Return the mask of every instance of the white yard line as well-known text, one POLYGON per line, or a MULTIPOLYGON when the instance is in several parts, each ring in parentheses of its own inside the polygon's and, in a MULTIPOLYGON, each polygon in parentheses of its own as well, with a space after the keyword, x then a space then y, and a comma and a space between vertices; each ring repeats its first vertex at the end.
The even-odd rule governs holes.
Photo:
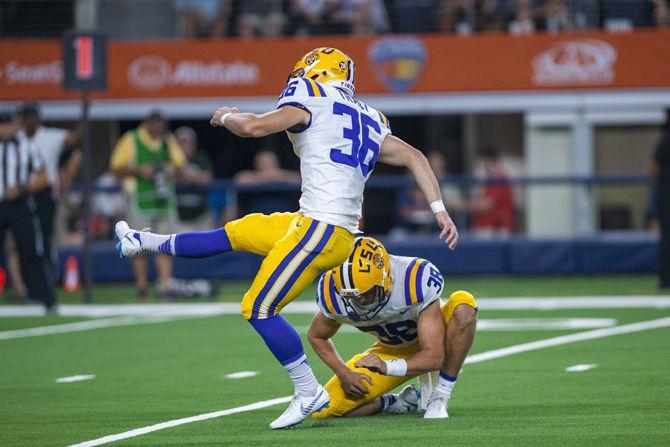
MULTIPOLYGON (((465 362, 467 364, 478 363, 519 353, 581 341, 666 327, 670 326, 670 317, 602 329, 598 329, 574 334, 530 342, 476 354, 468 357, 465 362)), ((116 441, 139 436, 164 429, 195 422, 206 420, 237 413, 245 412, 272 406, 291 401, 291 395, 259 402, 243 406, 165 422, 76 444, 69 447, 92 447, 106 444, 116 441)))
POLYGON ((243 412, 251 411, 288 402, 292 399, 292 395, 283 397, 262 401, 247 405, 209 413, 168 421, 137 429, 88 441, 73 445, 70 447, 92 447, 107 444, 116 441, 139 436, 164 429, 191 423, 243 412))
MULTIPOLYGON (((597 297, 593 296, 563 297, 558 297, 490 298, 478 298, 480 308, 488 310, 544 310, 567 309, 665 308, 670 308, 670 296, 607 296, 597 297)), ((199 315, 205 316, 209 315, 240 314, 240 303, 234 303, 186 303, 156 304, 99 304, 61 305, 58 310, 61 316, 82 317, 102 317, 155 314, 188 316, 199 315)), ((0 306, 0 317, 41 316, 45 314, 41 306, 8 306, 0 306)), ((312 314, 318 310, 315 301, 300 301, 291 303, 282 312, 286 314, 312 314)))
POLYGON ((75 375, 73 376, 63 377, 55 379, 56 384, 57 383, 69 383, 82 381, 91 380, 95 378, 95 374, 85 374, 83 375, 75 375))
POLYGON ((227 379, 240 379, 254 377, 258 375, 260 373, 257 371, 241 371, 237 372, 226 374, 223 377, 227 379))
POLYGON ((186 318, 184 317, 169 315, 132 315, 130 316, 106 318, 56 325, 27 328, 0 332, 0 341, 13 339, 67 333, 87 331, 96 329, 143 324, 151 324, 186 318))
POLYGON ((657 319, 618 326, 565 335, 511 346, 468 356, 465 361, 465 364, 469 364, 478 363, 519 353, 572 343, 580 341, 590 340, 617 335, 630 333, 670 326, 670 317, 657 319))
POLYGON ((576 365, 570 366, 565 368, 566 373, 567 372, 583 372, 597 367, 597 364, 578 364, 576 365))

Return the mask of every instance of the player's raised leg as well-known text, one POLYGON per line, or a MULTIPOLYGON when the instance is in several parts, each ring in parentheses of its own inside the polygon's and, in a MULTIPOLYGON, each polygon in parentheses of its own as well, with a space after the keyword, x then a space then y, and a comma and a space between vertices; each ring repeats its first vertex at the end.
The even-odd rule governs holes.
POLYGON ((463 291, 457 291, 452 294, 448 302, 443 306, 442 311, 446 324, 445 347, 445 361, 440 371, 438 381, 428 401, 424 419, 448 418, 448 404, 460 370, 471 347, 475 336, 476 328, 476 322, 477 304, 474 298, 470 293, 463 291))
POLYGON ((143 253, 160 253, 177 257, 192 258, 203 258, 230 251, 244 251, 265 256, 270 251, 277 241, 285 235, 291 222, 295 217, 296 213, 274 213, 270 215, 258 214, 251 214, 237 220, 229 222, 222 228, 209 231, 163 235, 153 233, 148 230, 135 230, 130 228, 127 222, 123 221, 116 222, 115 231, 116 236, 119 241, 116 246, 121 257, 131 258, 143 253))
POLYGON ((278 241, 266 257, 248 292, 244 296, 242 303, 242 313, 262 338, 279 363, 285 368, 294 385, 294 398, 286 411, 269 426, 274 429, 293 427, 329 402, 328 394, 318 383, 308 362, 298 333, 279 313, 283 307, 305 290, 322 272, 343 262, 350 254, 353 244, 353 235, 341 228, 298 215, 291 224, 284 238, 278 241))

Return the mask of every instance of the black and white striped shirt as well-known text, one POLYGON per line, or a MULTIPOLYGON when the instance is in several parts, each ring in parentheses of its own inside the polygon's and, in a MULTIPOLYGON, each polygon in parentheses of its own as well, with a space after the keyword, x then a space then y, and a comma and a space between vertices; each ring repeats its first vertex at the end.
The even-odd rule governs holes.
POLYGON ((44 163, 39 150, 36 145, 24 138, 15 138, 10 140, 0 141, 0 201, 4 201, 6 191, 10 188, 18 186, 19 187, 28 185, 33 175, 44 168, 44 163))

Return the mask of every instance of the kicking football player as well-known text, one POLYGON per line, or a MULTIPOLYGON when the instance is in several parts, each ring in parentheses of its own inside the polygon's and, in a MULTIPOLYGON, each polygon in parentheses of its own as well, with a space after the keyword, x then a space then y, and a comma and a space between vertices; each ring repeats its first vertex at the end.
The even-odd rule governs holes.
POLYGON ((477 304, 473 296, 465 291, 455 291, 443 305, 440 299, 444 280, 436 267, 424 259, 389 255, 380 241, 367 237, 356 238, 354 251, 345 263, 322 275, 317 288, 317 300, 320 310, 315 316, 308 332, 308 338, 315 351, 335 374, 325 386, 331 398, 329 407, 314 413, 312 417, 321 418, 337 416, 363 416, 380 412, 403 413, 417 411, 419 403, 418 391, 411 385, 406 387, 398 394, 388 394, 395 387, 423 373, 439 370, 439 378, 429 398, 424 418, 448 418, 447 406, 457 377, 475 336, 477 304), (366 351, 343 363, 331 339, 343 323, 377 336, 377 341, 366 351))
POLYGON ((130 229, 124 221, 117 223, 118 249, 122 257, 131 257, 142 252, 155 252, 190 258, 201 258, 233 250, 250 252, 263 256, 264 260, 251 286, 242 299, 242 313, 288 373, 295 387, 294 398, 285 412, 269 425, 271 429, 292 427, 329 403, 329 395, 317 381, 305 356, 299 335, 279 312, 324 272, 344 262, 351 253, 361 214, 364 185, 378 160, 389 164, 408 167, 425 196, 441 229, 440 237, 453 250, 458 242, 457 229, 445 209, 437 180, 422 153, 391 134, 388 119, 379 111, 354 98, 354 62, 343 52, 333 48, 316 48, 297 62, 278 101, 276 110, 261 114, 243 113, 232 107, 222 107, 215 112, 210 122, 214 126, 221 126, 241 137, 261 137, 286 130, 301 164, 302 191, 299 212, 249 215, 210 232, 159 235, 130 229))

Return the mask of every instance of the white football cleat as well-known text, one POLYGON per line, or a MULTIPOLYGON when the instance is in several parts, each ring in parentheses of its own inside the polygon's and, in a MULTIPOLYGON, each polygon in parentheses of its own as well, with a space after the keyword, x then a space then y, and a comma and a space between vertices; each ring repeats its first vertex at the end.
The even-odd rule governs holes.
POLYGON ((315 394, 311 396, 294 395, 293 399, 287 409, 275 420, 269 425, 270 429, 285 429, 292 428, 301 423, 312 414, 328 406, 330 401, 330 397, 327 391, 320 385, 319 385, 315 394))
POLYGON ((389 413, 399 414, 416 412, 418 409, 420 397, 420 392, 414 387, 416 386, 409 384, 399 393, 393 396, 397 399, 387 407, 385 411, 389 413))
POLYGON ((424 415, 424 419, 440 419, 449 418, 447 409, 448 405, 448 398, 444 394, 434 391, 429 398, 425 414, 424 415))
POLYGON ((143 251, 142 244, 140 236, 140 232, 130 229, 127 222, 122 220, 116 223, 115 228, 115 235, 119 242, 116 244, 116 248, 121 258, 132 258, 143 251))

